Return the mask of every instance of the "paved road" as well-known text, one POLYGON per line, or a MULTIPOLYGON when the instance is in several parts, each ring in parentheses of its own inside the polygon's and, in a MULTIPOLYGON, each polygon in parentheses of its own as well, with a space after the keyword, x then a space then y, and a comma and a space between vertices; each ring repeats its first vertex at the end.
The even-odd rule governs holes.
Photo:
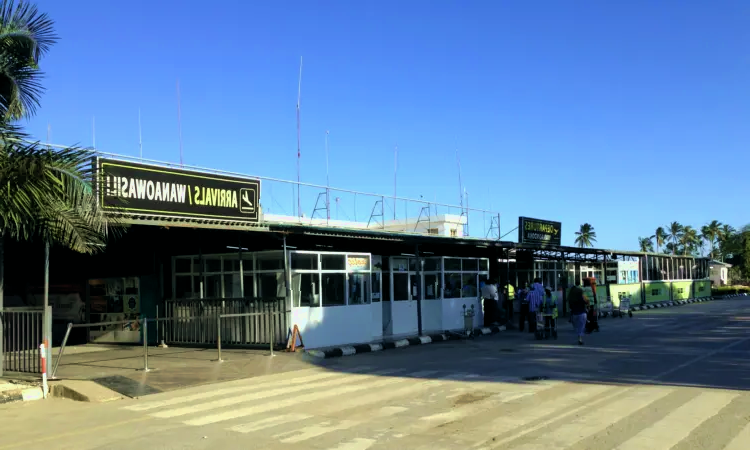
POLYGON ((0 448, 48 449, 217 448, 374 450, 385 449, 473 449, 676 450, 703 449, 748 450, 750 440, 750 301, 737 299, 637 313, 633 319, 603 319, 601 332, 588 337, 585 347, 578 347, 568 322, 562 323, 559 341, 539 342, 517 331, 470 341, 452 342, 330 360, 301 370, 216 384, 101 405, 59 401, 37 402, 0 408, 0 448))

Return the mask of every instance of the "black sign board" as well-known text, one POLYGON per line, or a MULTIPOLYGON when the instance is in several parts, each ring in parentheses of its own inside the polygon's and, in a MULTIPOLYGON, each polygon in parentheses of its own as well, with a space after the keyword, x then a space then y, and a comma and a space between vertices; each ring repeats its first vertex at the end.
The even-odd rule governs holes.
POLYGON ((158 215, 255 222, 259 220, 260 181, 256 179, 248 179, 122 161, 98 158, 98 193, 102 207, 106 210, 121 212, 125 214, 158 215))
POLYGON ((519 234, 519 243, 524 243, 542 245, 561 245, 561 223, 523 217, 519 217, 519 224, 518 228, 519 234))

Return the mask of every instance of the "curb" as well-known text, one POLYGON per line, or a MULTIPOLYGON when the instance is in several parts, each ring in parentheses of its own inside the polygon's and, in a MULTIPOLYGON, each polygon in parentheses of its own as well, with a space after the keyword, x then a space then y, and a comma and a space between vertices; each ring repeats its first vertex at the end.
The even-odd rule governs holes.
POLYGON ((743 294, 734 294, 718 297, 707 297, 692 299, 672 301, 669 301, 632 306, 631 309, 634 311, 642 311, 646 310, 663 308, 667 307, 680 306, 688 304, 699 303, 746 296, 743 294))
POLYGON ((0 404, 6 404, 10 403, 31 401, 43 399, 43 392, 41 387, 32 387, 10 393, 12 394, 0 396, 0 404))
MULTIPOLYGON (((443 333, 421 336, 417 336, 388 342, 369 344, 362 344, 347 346, 335 347, 322 350, 310 350, 305 353, 315 358, 326 359, 345 356, 350 356, 363 353, 368 353, 405 347, 425 345, 436 342, 442 342, 454 340, 460 340, 462 337, 456 334, 448 334, 443 333)), ((474 336, 495 334, 506 330, 506 326, 479 327, 474 330, 474 336)))

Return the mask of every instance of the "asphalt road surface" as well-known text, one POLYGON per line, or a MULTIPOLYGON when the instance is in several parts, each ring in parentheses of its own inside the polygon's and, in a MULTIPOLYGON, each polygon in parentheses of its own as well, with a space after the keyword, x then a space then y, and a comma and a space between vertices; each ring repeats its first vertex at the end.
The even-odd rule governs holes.
POLYGON ((357 450, 402 449, 416 450, 467 449, 683 450, 694 449, 749 450, 750 442, 750 299, 736 299, 639 312, 632 318, 602 319, 600 332, 587 337, 585 346, 577 346, 570 324, 563 318, 558 341, 536 341, 527 333, 509 331, 495 336, 359 355, 320 362, 302 370, 192 388, 104 404, 87 404, 55 399, 0 407, 0 449, 120 449, 147 448, 172 449, 312 449, 357 450))

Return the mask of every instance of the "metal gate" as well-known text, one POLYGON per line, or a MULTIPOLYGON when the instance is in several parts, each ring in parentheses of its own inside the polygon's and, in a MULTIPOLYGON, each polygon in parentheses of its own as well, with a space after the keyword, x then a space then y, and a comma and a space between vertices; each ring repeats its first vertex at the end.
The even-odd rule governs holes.
POLYGON ((165 320, 159 322, 163 329, 160 333, 167 344, 181 345, 213 345, 217 344, 218 328, 220 323, 222 345, 233 346, 259 346, 264 345, 285 343, 287 328, 286 298, 280 297, 267 299, 208 299, 166 300, 165 320), (233 315, 220 319, 219 315, 233 315))
POLYGON ((44 308, 24 307, 5 307, 0 317, 3 327, 2 340, 3 352, 2 371, 30 373, 41 373, 40 346, 43 342, 44 328, 44 308))

